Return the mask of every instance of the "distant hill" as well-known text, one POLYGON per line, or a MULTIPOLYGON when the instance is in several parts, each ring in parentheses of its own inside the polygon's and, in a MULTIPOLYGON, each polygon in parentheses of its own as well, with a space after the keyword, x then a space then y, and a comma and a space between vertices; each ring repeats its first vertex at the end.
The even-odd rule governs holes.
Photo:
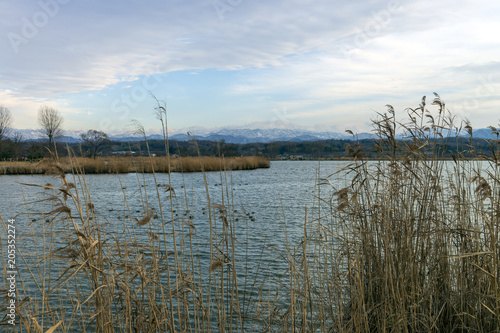
MULTIPOLYGON (((236 129, 224 128, 224 129, 209 131, 204 131, 199 136, 195 133, 178 133, 169 136, 170 140, 183 141, 190 141, 193 137, 199 140, 214 141, 214 142, 223 140, 227 143, 239 144, 256 143, 285 142, 300 142, 330 140, 351 140, 355 137, 346 133, 304 130, 298 129, 236 129)), ((108 133, 111 140, 121 142, 128 142, 141 141, 143 137, 129 133, 118 133, 108 133)), ((34 129, 23 129, 21 130, 15 130, 23 135, 24 140, 41 140, 40 130, 34 129)), ((81 142, 80 135, 87 131, 81 130, 70 130, 65 132, 64 139, 69 143, 76 143, 81 142)), ((497 137, 492 134, 490 129, 484 128, 473 131, 474 138, 483 139, 493 139, 497 137)), ((371 133, 357 133, 356 138, 360 140, 373 138, 376 136, 371 133)), ((148 135, 148 140, 163 140, 163 136, 159 134, 148 135)))
MULTIPOLYGON (((188 141, 194 138, 200 140, 215 141, 219 141, 223 140, 228 143, 240 144, 249 143, 266 143, 278 141, 288 141, 293 142, 316 141, 334 139, 352 139, 352 136, 346 133, 330 132, 319 132, 307 130, 293 129, 229 129, 224 129, 209 131, 204 131, 199 135, 196 133, 178 133, 169 136, 170 139, 178 141, 188 141)), ((138 141, 143 140, 141 136, 134 135, 131 133, 108 133, 112 141, 138 141)), ((22 134, 25 140, 40 140, 42 137, 39 130, 35 129, 21 129, 16 131, 22 134)), ((81 142, 80 135, 87 131, 81 130, 65 131, 64 139, 69 143, 74 143, 81 142)), ((152 134, 147 136, 148 140, 163 140, 163 136, 159 134, 152 134)), ((372 134, 366 133, 362 133, 357 136, 361 139, 372 137, 372 134)))

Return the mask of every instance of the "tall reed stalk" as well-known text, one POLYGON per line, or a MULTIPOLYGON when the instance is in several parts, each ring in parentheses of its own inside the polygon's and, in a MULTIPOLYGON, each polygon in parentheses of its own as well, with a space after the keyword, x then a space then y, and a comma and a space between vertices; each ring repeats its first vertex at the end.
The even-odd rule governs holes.
POLYGON ((308 322, 301 330, 314 331, 358 332, 379 331, 410 332, 494 332, 500 327, 500 300, 498 290, 500 280, 499 259, 500 174, 498 161, 499 141, 490 142, 492 155, 480 156, 458 134, 467 135, 472 140, 472 129, 468 122, 457 125, 437 93, 432 103, 436 110, 428 111, 425 96, 418 108, 406 110, 407 118, 397 122, 395 109, 388 105, 388 113, 380 114, 373 121, 379 161, 367 161, 359 144, 348 145, 347 150, 351 162, 337 173, 319 181, 317 209, 307 222, 312 231, 304 234, 301 264, 295 264, 296 284, 304 287, 296 292, 300 300, 293 303, 296 322, 308 322), (455 140, 459 148, 456 153, 443 150, 451 140, 455 140), (319 188, 323 188, 331 196, 319 195, 319 188), (337 185, 347 174, 349 180, 343 185, 337 185), (396 137, 401 134, 405 137, 401 140, 396 137))

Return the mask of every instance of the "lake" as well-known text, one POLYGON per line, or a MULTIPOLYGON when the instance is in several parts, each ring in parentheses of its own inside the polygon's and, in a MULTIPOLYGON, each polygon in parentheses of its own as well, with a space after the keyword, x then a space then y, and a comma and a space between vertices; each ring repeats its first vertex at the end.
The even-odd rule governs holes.
MULTIPOLYGON (((226 173, 210 172, 205 174, 211 204, 210 208, 203 173, 171 174, 172 191, 165 191, 169 183, 168 174, 156 174, 156 184, 153 174, 88 175, 83 178, 67 175, 67 181, 76 185, 80 202, 92 202, 95 219, 99 221, 106 239, 116 239, 146 244, 152 241, 152 235, 168 237, 168 247, 172 249, 172 222, 163 230, 160 223, 162 211, 166 222, 172 219, 183 222, 175 224, 177 234, 186 234, 190 231, 193 236, 189 251, 200 262, 198 281, 205 281, 211 268, 211 252, 216 244, 210 247, 209 209, 212 215, 213 228, 216 242, 223 239, 221 213, 232 220, 232 231, 239 244, 234 251, 238 261, 237 277, 246 287, 251 274, 252 281, 273 280, 269 285, 261 287, 259 293, 254 290, 248 290, 249 295, 269 293, 287 270, 286 262, 279 257, 297 245, 303 236, 306 208, 309 215, 317 212, 314 202, 317 180, 331 175, 348 163, 338 161, 271 161, 271 168, 226 173), (137 225, 137 221, 143 219, 145 211, 154 214, 152 222, 144 226, 137 225), (173 192, 172 208, 169 197, 173 192)), ((32 280, 56 280, 63 271, 64 262, 51 261, 49 266, 38 267, 42 258, 50 252, 68 248, 66 230, 73 228, 65 220, 65 213, 54 214, 54 224, 50 213, 60 208, 62 203, 70 209, 73 217, 79 212, 71 200, 64 202, 64 195, 58 190, 20 184, 61 187, 61 180, 55 176, 23 175, 23 176, 0 176, 0 214, 5 221, 15 218, 17 244, 23 260, 18 256, 19 279, 23 281, 23 297, 39 298, 40 289, 32 280), (37 267, 37 277, 33 278, 27 267, 37 267), (45 237, 48 231, 57 237, 45 237)), ((331 176, 332 186, 322 187, 322 197, 329 198, 336 188, 345 181, 331 176)), ((89 296, 92 291, 92 286, 85 286, 78 291, 89 296)), ((85 221, 88 213, 84 211, 80 221, 85 221)), ((241 294, 248 292, 242 288, 241 294)))
MULTIPOLYGON (((312 206, 318 167, 322 178, 330 175, 348 163, 336 161, 271 161, 271 168, 246 171, 236 171, 225 174, 214 172, 205 173, 211 200, 218 203, 227 202, 227 188, 231 190, 236 217, 243 217, 245 212, 250 214, 255 221, 248 222, 254 229, 273 237, 283 234, 280 219, 286 218, 288 227, 292 229, 303 226, 306 205, 312 206)), ((107 219, 110 223, 124 216, 123 204, 125 195, 133 217, 140 218, 143 211, 143 199, 148 195, 151 206, 159 210, 156 194, 156 188, 152 174, 139 175, 133 174, 107 175, 86 175, 85 179, 95 211, 107 219)), ((0 213, 5 220, 16 217, 17 226, 22 229, 28 225, 29 219, 27 215, 25 201, 32 202, 43 199, 46 192, 42 188, 26 186, 21 187, 20 183, 39 185, 50 184, 58 188, 61 184, 57 177, 42 175, 0 176, 0 213)), ((193 224, 203 226, 206 220, 203 213, 207 206, 207 197, 202 173, 172 173, 171 183, 179 206, 185 207, 187 203, 190 207, 193 224)), ((168 184, 168 174, 156 174, 158 184, 168 184)), ((72 175, 67 175, 68 181, 78 184, 78 179, 74 179, 72 175)), ((29 205, 32 214, 36 212, 36 205, 29 205)), ((176 211, 176 214, 185 214, 185 211, 176 211)), ((164 188, 160 187, 162 193, 164 188)))
MULTIPOLYGON (((0 176, 0 211, 4 221, 15 218, 17 254, 19 316, 28 322, 43 321, 44 330, 62 321, 67 331, 78 332, 101 330, 130 331, 197 331, 288 331, 300 326, 305 330, 330 332, 335 325, 339 331, 364 311, 364 301, 372 302, 362 317, 370 319, 372 309, 381 308, 379 316, 384 323, 390 314, 400 311, 401 319, 414 313, 398 307, 404 301, 430 321, 415 323, 417 332, 436 322, 436 314, 428 309, 440 309, 444 289, 450 290, 444 304, 460 304, 467 311, 449 315, 455 317, 464 313, 478 315, 474 304, 482 304, 496 310, 497 290, 491 282, 497 278, 499 230, 498 221, 500 206, 500 170, 494 161, 430 161, 360 162, 349 172, 336 173, 350 162, 274 161, 270 168, 248 171, 172 174, 170 189, 168 174, 141 174, 66 176, 66 181, 52 176, 0 176), (378 306, 385 298, 400 295, 392 301, 396 308, 387 311, 378 306)), ((486 319, 472 320, 466 328, 488 321, 496 328, 498 316, 491 309, 480 314, 486 319)), ((2 237, 2 268, 5 276, 6 244, 2 237)), ((0 288, 8 289, 5 277, 0 288)))

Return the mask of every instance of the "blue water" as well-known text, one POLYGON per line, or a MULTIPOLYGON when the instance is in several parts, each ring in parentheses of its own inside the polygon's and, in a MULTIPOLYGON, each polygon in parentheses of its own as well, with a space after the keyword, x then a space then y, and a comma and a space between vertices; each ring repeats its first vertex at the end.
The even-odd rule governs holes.
MULTIPOLYGON (((321 177, 325 177, 335 172, 346 163, 334 161, 317 162, 313 161, 272 161, 270 169, 260 169, 248 171, 236 171, 221 175, 218 171, 206 173, 210 198, 213 203, 228 205, 228 200, 236 211, 235 215, 242 223, 247 212, 255 221, 248 219, 248 224, 257 231, 273 237, 282 233, 285 219, 290 230, 303 226, 306 205, 312 205, 318 167, 320 167, 321 177)), ((107 175, 85 175, 85 182, 69 174, 66 179, 79 187, 84 186, 88 188, 95 211, 112 224, 130 214, 139 219, 143 217, 143 203, 147 195, 150 206, 159 211, 156 188, 152 174, 141 175, 133 174, 107 175), (124 207, 125 197, 129 207, 124 207)), ((21 183, 39 185, 51 184, 55 187, 61 187, 61 182, 57 177, 41 175, 24 175, 20 176, 0 176, 0 214, 5 221, 15 217, 17 226, 23 230, 31 220, 38 216, 28 216, 26 212, 41 213, 40 208, 49 209, 47 203, 29 203, 44 199, 48 191, 38 187, 20 185, 21 183)), ((185 217, 192 216, 195 227, 203 227, 208 218, 201 213, 208 210, 207 197, 202 173, 193 173, 185 174, 173 173, 171 181, 178 207, 186 207, 186 201, 192 212, 185 217)), ((168 194, 163 186, 159 188, 166 214, 170 216, 168 194)), ((156 174, 158 184, 168 184, 168 174, 156 174)), ((185 210, 176 210, 176 214, 185 215, 185 210)))
MULTIPOLYGON (((172 223, 167 223, 165 229, 161 227, 161 215, 163 211, 163 221, 176 220, 176 233, 185 235, 190 229, 187 225, 192 224, 194 255, 201 261, 201 271, 206 273, 210 264, 210 246, 209 210, 212 214, 212 222, 215 232, 220 234, 223 222, 218 211, 222 205, 227 208, 227 216, 234 224, 234 233, 239 242, 236 252, 238 259, 238 279, 243 282, 251 275, 252 279, 267 278, 279 279, 287 268, 279 258, 285 251, 298 245, 303 234, 307 206, 308 215, 318 214, 316 197, 318 181, 338 171, 346 163, 337 161, 271 161, 271 168, 226 173, 210 172, 205 174, 211 204, 210 208, 203 173, 172 174, 170 181, 173 191, 165 192, 165 185, 169 183, 168 174, 156 174, 156 185, 152 174, 88 175, 83 178, 67 175, 67 181, 75 184, 77 188, 70 191, 83 202, 91 202, 103 234, 125 240, 133 239, 146 244, 150 241, 149 232, 160 237, 173 234, 172 223), (154 210, 155 216, 151 222, 144 226, 136 226, 136 221, 144 217, 144 211, 154 210), (169 196, 174 193, 172 208, 169 196), (157 189, 161 195, 158 201, 157 189)), ((48 213, 56 209, 63 203, 70 208, 72 217, 80 216, 76 206, 59 191, 21 184, 61 186, 61 180, 55 176, 33 175, 18 176, 0 176, 0 214, 4 221, 15 218, 18 251, 25 254, 24 260, 18 255, 19 275, 24 284, 23 295, 35 298, 39 297, 39 291, 25 265, 34 267, 43 255, 67 245, 66 232, 75 227, 68 224, 65 213, 60 213, 50 224, 48 213), (55 233, 56 237, 49 240, 43 237, 43 231, 55 233)), ((34 272, 35 276, 58 277, 64 267, 63 262, 34 272)), ((327 198, 346 180, 330 176, 331 186, 322 187, 322 197, 327 198)), ((80 228, 88 213, 84 206, 82 212, 83 219, 73 219, 80 228)), ((0 268, 3 272, 4 261, 0 260, 0 268)), ((79 292, 91 293, 90 288, 79 292)), ((168 245, 172 251, 171 236, 168 245)), ((1 246, 6 247, 4 240, 1 246)))

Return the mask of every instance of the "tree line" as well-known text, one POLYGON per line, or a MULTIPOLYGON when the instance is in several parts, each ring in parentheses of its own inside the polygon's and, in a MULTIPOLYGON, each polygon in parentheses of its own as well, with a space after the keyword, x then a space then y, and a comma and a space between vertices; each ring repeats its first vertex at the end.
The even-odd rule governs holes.
MULTIPOLYGON (((13 117, 9 109, 4 107, 0 107, 0 160, 11 159, 18 160, 23 159, 36 160, 51 156, 67 156, 69 147, 74 155, 95 158, 99 156, 124 155, 138 156, 145 155, 148 150, 145 141, 129 142, 111 141, 108 134, 102 131, 92 129, 80 135, 81 143, 64 143, 57 139, 64 135, 63 126, 64 120, 59 111, 51 106, 41 106, 38 112, 41 140, 37 141, 24 140, 21 134, 12 130, 13 117)), ((330 140, 299 142, 280 142, 239 144, 227 143, 223 140, 217 142, 209 141, 178 141, 170 140, 168 149, 171 155, 188 156, 224 156, 228 157, 237 156, 262 156, 274 159, 340 159, 346 157, 353 157, 357 154, 362 157, 372 159, 377 157, 378 141, 373 139, 356 140, 330 140)), ((444 151, 443 158, 449 158, 458 153, 462 156, 467 156, 467 147, 474 148, 475 154, 492 155, 492 140, 476 139, 469 137, 456 137, 458 138, 436 140, 444 151)), ((165 156, 165 142, 161 140, 148 141, 149 148, 151 153, 158 156, 165 156)), ((400 144, 405 144, 400 140, 400 144)))

